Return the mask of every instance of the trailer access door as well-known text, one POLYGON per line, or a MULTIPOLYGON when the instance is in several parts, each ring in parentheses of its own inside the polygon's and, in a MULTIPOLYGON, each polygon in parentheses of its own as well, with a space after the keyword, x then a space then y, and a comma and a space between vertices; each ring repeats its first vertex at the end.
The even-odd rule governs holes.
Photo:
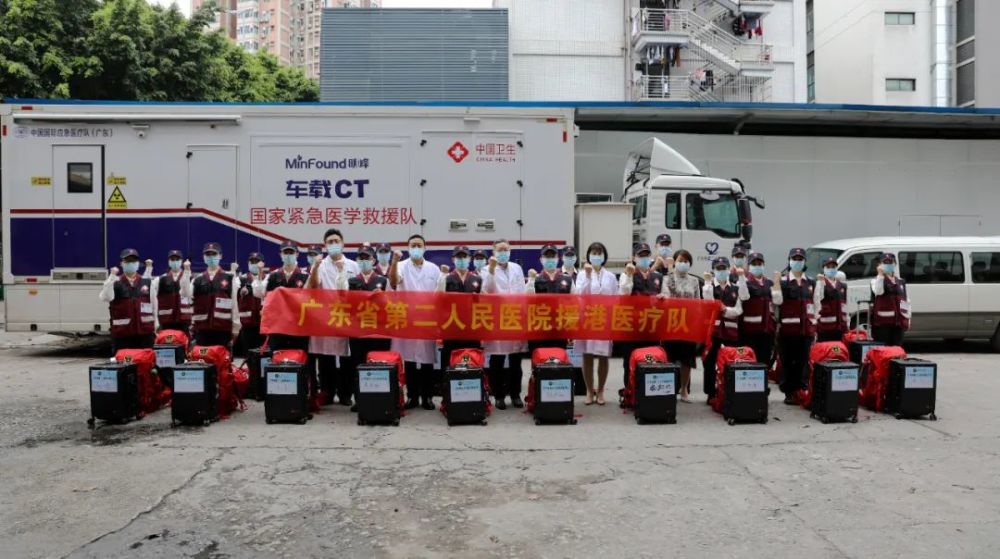
MULTIPOLYGON (((103 166, 103 145, 53 145, 52 149, 53 205, 53 270, 77 270, 91 268, 103 269, 107 267, 107 256, 105 252, 105 198, 112 193, 105 193, 103 166)), ((115 262, 117 255, 112 255, 115 262)))

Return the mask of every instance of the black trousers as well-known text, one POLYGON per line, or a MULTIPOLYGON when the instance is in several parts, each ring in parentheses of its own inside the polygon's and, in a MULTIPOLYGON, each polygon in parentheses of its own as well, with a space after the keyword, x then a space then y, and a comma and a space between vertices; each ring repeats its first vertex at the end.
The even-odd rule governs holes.
POLYGON ((199 331, 194 334, 195 345, 202 346, 223 346, 231 350, 232 333, 228 331, 199 331))
POLYGON ((502 399, 508 396, 512 398, 520 398, 523 378, 522 361, 524 354, 520 353, 505 355, 491 355, 489 361, 489 371, 490 387, 495 399, 502 399))
POLYGON ((807 376, 809 354, 813 341, 811 336, 781 336, 780 341, 780 349, 782 372, 782 377, 780 383, 780 389, 787 396, 794 395, 797 390, 804 389, 807 376))
POLYGON ((767 365, 770 365, 773 358, 774 346, 774 334, 757 333, 753 334, 744 334, 742 341, 743 345, 749 346, 754 352, 757 362, 767 365))
POLYGON ((241 329, 237 346, 234 350, 234 354, 244 357, 247 355, 247 351, 251 349, 257 349, 262 345, 263 339, 260 333, 260 328, 258 324, 257 326, 243 326, 241 329))
POLYGON ((338 356, 318 354, 316 358, 319 370, 319 386, 325 391, 331 399, 335 396, 343 403, 351 400, 354 390, 352 374, 355 369, 352 365, 352 360, 348 357, 340 357, 338 366, 338 356))
POLYGON ((133 336, 124 336, 112 337, 112 355, 117 354, 118 351, 124 349, 152 349, 154 344, 155 336, 153 333, 133 336))
POLYGON ((378 351, 389 351, 391 348, 391 340, 379 338, 349 338, 350 356, 350 370, 346 373, 347 381, 349 394, 355 394, 357 389, 357 366, 367 362, 367 356, 369 352, 378 351))
MULTIPOLYGON (((271 334, 267 336, 268 347, 271 351, 286 350, 297 350, 308 351, 309 338, 302 336, 291 336, 280 334, 271 334)), ((313 364, 313 370, 315 370, 315 364, 313 364)))
POLYGON ((429 400, 433 398, 434 384, 434 364, 419 364, 415 362, 406 361, 404 365, 406 378, 407 394, 407 399, 414 400, 418 397, 429 400))
POLYGON ((716 362, 721 345, 725 343, 721 338, 713 337, 711 347, 703 361, 703 392, 710 397, 714 397, 716 393, 716 362))
POLYGON ((882 343, 888 346, 901 346, 904 338, 904 331, 901 327, 893 326, 874 326, 872 329, 872 336, 874 340, 882 343))
POLYGON ((817 332, 817 342, 827 342, 842 341, 845 331, 837 330, 833 331, 817 332))

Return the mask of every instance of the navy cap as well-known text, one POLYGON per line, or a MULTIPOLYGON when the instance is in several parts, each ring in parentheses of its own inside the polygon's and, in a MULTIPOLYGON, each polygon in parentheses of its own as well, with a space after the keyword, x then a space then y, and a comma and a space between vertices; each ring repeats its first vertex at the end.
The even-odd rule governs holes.
POLYGON ((321 250, 320 247, 314 246, 309 246, 307 251, 309 255, 310 254, 317 255, 321 254, 321 250))
POLYGON ((836 266, 837 262, 836 258, 832 257, 826 257, 822 262, 822 266, 825 267, 830 264, 835 264, 836 266))
POLYGON ((297 244, 289 240, 285 240, 287 241, 282 242, 279 249, 282 252, 286 250, 294 250, 297 254, 298 248, 297 244))
POLYGON ((748 262, 752 262, 756 260, 765 261, 764 255, 762 253, 758 252, 752 252, 748 255, 747 260, 748 262))
POLYGON ((643 252, 651 252, 650 246, 646 243, 637 243, 633 248, 633 254, 638 255, 643 252))
POLYGON ((484 259, 488 259, 487 253, 483 250, 476 250, 473 255, 474 260, 480 258, 484 259))
POLYGON ((713 269, 721 267, 729 268, 730 264, 729 259, 725 257, 720 256, 712 259, 712 267, 713 269))
POLYGON ((220 243, 210 242, 204 245, 203 249, 203 253, 214 252, 221 254, 222 252, 220 243))
POLYGON ((557 254, 559 253, 558 249, 555 245, 547 244, 549 245, 544 245, 541 249, 541 254, 544 254, 543 255, 548 252, 553 252, 557 254))
POLYGON ((666 233, 662 233, 664 234, 659 234, 656 238, 656 245, 665 244, 672 244, 672 239, 670 235, 666 233))
POLYGON ((562 252, 564 256, 576 256, 577 254, 575 247, 571 245, 566 245, 568 246, 564 247, 562 252))
POLYGON ((127 248, 122 250, 120 254, 120 259, 124 260, 125 259, 131 257, 139 258, 139 254, 137 250, 133 248, 127 248))
POLYGON ((737 242, 732 248, 731 255, 734 256, 741 255, 745 257, 748 253, 747 247, 737 242))
POLYGON ((391 252, 392 250, 391 245, 387 243, 379 243, 375 248, 376 253, 377 252, 382 252, 386 251, 391 252))
POLYGON ((895 262, 896 258, 894 254, 886 252, 881 254, 879 260, 881 262, 887 261, 895 262))
POLYGON ((806 258, 806 251, 801 248, 794 248, 789 251, 789 256, 788 254, 789 259, 796 257, 806 258))
POLYGON ((361 255, 366 255, 373 259, 375 258, 375 251, 372 247, 368 246, 364 246, 359 249, 357 253, 358 257, 363 256, 361 255))
POLYGON ((470 250, 468 246, 461 245, 454 247, 452 254, 454 256, 461 254, 470 255, 470 250))
POLYGON ((262 254, 258 252, 251 252, 248 257, 248 261, 252 261, 255 260, 260 261, 264 261, 264 258, 262 254))
POLYGON ((183 255, 182 251, 178 250, 172 250, 168 251, 167 256, 168 260, 171 258, 176 257, 182 259, 183 259, 183 255))

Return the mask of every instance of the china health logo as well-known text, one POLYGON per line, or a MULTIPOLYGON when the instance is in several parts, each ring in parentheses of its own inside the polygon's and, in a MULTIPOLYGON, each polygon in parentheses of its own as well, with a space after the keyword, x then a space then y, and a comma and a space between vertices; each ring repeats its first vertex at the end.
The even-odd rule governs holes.
POLYGON ((470 154, 469 150, 465 147, 463 143, 457 140, 448 150, 448 156, 452 158, 456 163, 460 163, 470 154))

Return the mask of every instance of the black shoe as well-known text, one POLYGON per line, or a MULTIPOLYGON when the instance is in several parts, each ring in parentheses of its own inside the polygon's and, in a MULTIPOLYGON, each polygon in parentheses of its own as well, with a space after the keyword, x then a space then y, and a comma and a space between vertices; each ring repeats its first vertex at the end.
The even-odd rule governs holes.
POLYGON ((435 405, 432 398, 424 398, 422 403, 421 405, 424 410, 426 410, 431 411, 435 409, 435 405))
POLYGON ((350 398, 344 398, 340 399, 339 404, 343 406, 352 406, 352 399, 350 398))
POLYGON ((792 406, 794 406, 798 405, 798 401, 797 400, 794 396, 790 395, 786 396, 784 400, 784 404, 792 406))
POLYGON ((406 402, 404 406, 404 409, 414 409, 418 407, 420 405, 417 398, 411 398, 406 401, 406 402))
POLYGON ((514 408, 523 408, 524 404, 520 396, 511 396, 511 403, 514 408))
POLYGON ((357 404, 355 404, 351 406, 349 411, 355 413, 358 411, 358 407, 357 404))
POLYGON ((506 410, 507 408, 504 398, 495 398, 495 407, 499 410, 506 410))

